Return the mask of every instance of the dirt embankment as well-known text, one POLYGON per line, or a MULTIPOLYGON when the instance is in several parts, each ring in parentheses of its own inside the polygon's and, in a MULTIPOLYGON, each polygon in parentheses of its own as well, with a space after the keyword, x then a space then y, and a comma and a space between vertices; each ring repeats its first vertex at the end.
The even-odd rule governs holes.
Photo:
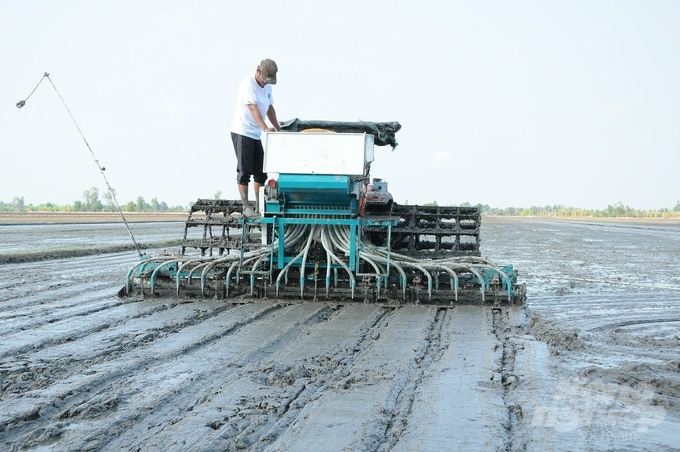
MULTIPOLYGON (((65 224, 88 223, 113 223, 122 222, 121 215, 117 212, 0 212, 0 225, 7 224, 65 224)), ((127 222, 152 222, 185 221, 187 217, 187 212, 125 212, 125 217, 127 222)))
MULTIPOLYGON (((137 249, 134 244, 126 244, 122 245, 94 246, 89 247, 47 250, 32 251, 16 253, 0 253, 0 265, 34 262, 47 260, 71 258, 123 252, 129 251, 133 252, 137 249)), ((177 247, 181 244, 181 240, 176 239, 174 240, 167 240, 144 244, 139 244, 140 250, 146 250, 156 248, 162 248, 177 247)))

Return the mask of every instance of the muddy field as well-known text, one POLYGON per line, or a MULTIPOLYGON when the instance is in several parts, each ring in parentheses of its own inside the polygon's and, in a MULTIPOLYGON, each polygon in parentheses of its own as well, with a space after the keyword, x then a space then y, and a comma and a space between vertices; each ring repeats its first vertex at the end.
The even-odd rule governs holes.
MULTIPOLYGON (((271 300, 239 306, 214 301, 154 300, 121 300, 116 297, 127 271, 138 259, 134 252, 107 252, 130 241, 123 225, 0 225, 0 256, 43 252, 53 259, 0 265, 0 450, 72 451, 76 450, 147 451, 292 450, 383 451, 494 450, 563 451, 586 450, 679 450, 680 434, 680 225, 668 223, 609 223, 487 218, 483 219, 482 254, 500 264, 513 263, 529 288, 526 308, 503 309, 464 307, 445 309, 411 306, 388 308, 362 304, 286 303, 271 300), (75 249, 88 249, 85 257, 57 258, 75 249)), ((182 223, 133 223, 136 240, 148 244, 181 237, 182 223)))

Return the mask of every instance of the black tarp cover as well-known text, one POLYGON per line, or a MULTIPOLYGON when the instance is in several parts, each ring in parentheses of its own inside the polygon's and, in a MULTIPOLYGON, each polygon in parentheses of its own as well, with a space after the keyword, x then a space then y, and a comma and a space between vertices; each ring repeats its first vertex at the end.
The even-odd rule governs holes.
POLYGON ((395 134, 400 130, 401 126, 398 122, 347 122, 316 120, 302 120, 296 117, 295 119, 281 122, 281 128, 286 131, 293 132, 301 132, 308 129, 322 129, 329 130, 340 133, 368 133, 374 135, 375 139, 374 144, 380 146, 390 145, 394 149, 397 145, 395 134))

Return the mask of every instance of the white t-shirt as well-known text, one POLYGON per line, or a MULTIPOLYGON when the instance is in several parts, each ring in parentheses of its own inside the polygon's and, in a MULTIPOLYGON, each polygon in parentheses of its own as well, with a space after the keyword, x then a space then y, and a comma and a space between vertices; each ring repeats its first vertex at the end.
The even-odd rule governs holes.
POLYGON ((267 84, 264 88, 260 87, 253 75, 243 80, 239 87, 237 99, 236 114, 232 125, 231 132, 259 140, 261 136, 261 129, 250 112, 249 105, 254 104, 256 105, 263 119, 265 122, 267 118, 266 114, 269 108, 273 103, 271 85, 267 84))

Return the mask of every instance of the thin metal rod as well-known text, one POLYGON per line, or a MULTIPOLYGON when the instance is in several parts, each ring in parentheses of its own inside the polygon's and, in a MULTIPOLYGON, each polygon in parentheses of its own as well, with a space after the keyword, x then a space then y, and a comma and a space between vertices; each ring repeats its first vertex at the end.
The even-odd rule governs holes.
POLYGON ((58 91, 55 85, 49 76, 49 73, 46 72, 43 77, 48 79, 68 113, 79 132, 82 138, 94 159, 94 161, 106 183, 108 189, 130 236, 137 251, 140 257, 144 256, 139 245, 135 239, 129 226, 125 218, 122 210, 116 198, 115 193, 110 184, 104 172, 105 170, 100 164, 81 130, 76 121, 62 97, 58 91))

